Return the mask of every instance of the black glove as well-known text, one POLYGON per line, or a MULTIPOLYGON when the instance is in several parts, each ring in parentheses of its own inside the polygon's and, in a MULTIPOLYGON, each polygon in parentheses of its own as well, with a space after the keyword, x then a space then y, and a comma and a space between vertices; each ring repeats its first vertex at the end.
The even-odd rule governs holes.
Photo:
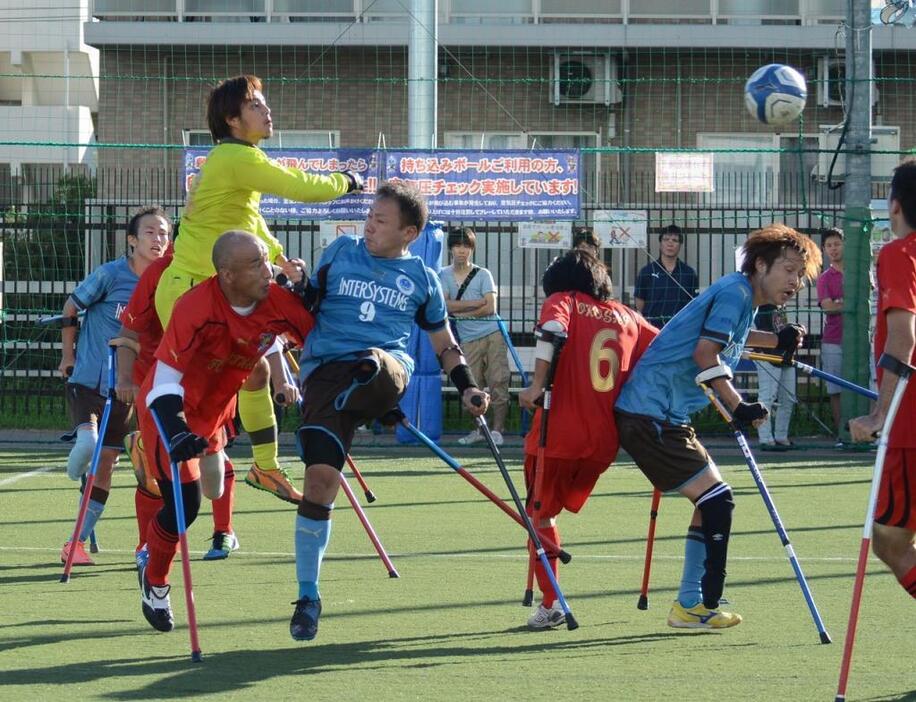
POLYGON ((755 421, 766 419, 769 414, 768 409, 763 404, 758 402, 752 403, 740 402, 737 407, 733 410, 732 415, 735 422, 741 426, 752 426, 755 421))
POLYGON ((196 457, 206 449, 209 443, 206 439, 195 434, 189 431, 184 431, 177 434, 171 438, 169 448, 169 456, 171 460, 177 463, 189 460, 196 457))
POLYGON ((347 193, 350 193, 356 191, 361 191, 364 189, 365 185, 363 177, 357 172, 352 170, 346 170, 341 172, 347 179, 349 183, 347 193))
POLYGON ((776 350, 782 354, 784 363, 790 364, 800 344, 806 333, 805 327, 797 324, 787 324, 777 333, 778 341, 776 350))

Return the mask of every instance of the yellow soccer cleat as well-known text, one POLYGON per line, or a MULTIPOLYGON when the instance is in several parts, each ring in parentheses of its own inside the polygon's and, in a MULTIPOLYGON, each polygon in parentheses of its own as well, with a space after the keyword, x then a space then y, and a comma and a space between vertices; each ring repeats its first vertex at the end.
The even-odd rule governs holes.
POLYGON ((701 603, 689 609, 682 606, 679 602, 675 600, 668 615, 667 621, 668 625, 674 628, 697 629, 718 629, 729 628, 737 625, 743 620, 739 614, 712 609, 708 609, 701 603))
POLYGON ((286 472, 282 469, 263 470, 254 464, 246 475, 245 482, 252 487, 269 492, 279 498, 290 503, 297 504, 302 500, 303 495, 292 484, 286 472))
POLYGON ((139 431, 128 433, 124 440, 124 445, 133 466, 134 472, 138 485, 152 495, 159 498, 161 494, 157 483, 153 476, 146 471, 142 440, 139 431))

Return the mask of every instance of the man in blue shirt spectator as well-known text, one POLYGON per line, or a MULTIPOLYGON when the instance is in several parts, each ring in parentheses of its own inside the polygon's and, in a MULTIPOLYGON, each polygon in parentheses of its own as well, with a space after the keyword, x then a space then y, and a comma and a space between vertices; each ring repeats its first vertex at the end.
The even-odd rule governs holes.
POLYGON ((666 227, 659 235, 660 249, 659 258, 643 267, 638 274, 634 290, 635 306, 649 322, 661 329, 676 313, 690 302, 698 293, 698 278, 695 270, 678 259, 678 255, 683 241, 683 233, 679 227, 673 224, 666 227))

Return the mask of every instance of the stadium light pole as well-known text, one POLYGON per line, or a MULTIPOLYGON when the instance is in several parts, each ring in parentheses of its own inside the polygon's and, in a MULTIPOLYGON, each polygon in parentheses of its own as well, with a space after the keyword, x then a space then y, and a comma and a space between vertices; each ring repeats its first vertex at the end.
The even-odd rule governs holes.
POLYGON ((437 89, 438 69, 437 65, 438 39, 438 0, 410 0, 410 9, 408 45, 408 146, 413 149, 433 149, 437 147, 437 89))
MULTIPOLYGON (((843 377, 858 385, 867 387, 869 383, 869 355, 868 332, 870 315, 869 302, 871 294, 869 279, 871 260, 870 240, 871 168, 872 84, 871 63, 872 45, 870 0, 847 0, 846 59, 846 87, 848 128, 845 149, 846 167, 845 194, 845 222, 846 249, 844 259, 844 294, 843 377)), ((851 392, 844 392, 841 399, 843 427, 849 418, 867 414, 869 409, 868 399, 851 392)))

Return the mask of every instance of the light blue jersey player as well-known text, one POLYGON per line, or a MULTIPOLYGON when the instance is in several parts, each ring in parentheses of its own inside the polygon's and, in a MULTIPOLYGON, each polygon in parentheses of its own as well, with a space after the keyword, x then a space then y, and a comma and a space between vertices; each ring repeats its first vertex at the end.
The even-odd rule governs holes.
POLYGON ((467 410, 477 417, 485 412, 490 398, 478 388, 447 324, 445 302, 437 275, 419 258, 408 254, 408 246, 420 234, 428 218, 427 204, 418 191, 403 182, 382 183, 370 210, 362 240, 346 237, 334 242, 323 255, 306 293, 316 317, 316 326, 309 336, 302 356, 303 388, 303 422, 297 433, 300 454, 306 466, 304 496, 299 505, 295 531, 296 568, 299 591, 289 630, 294 640, 310 640, 316 637, 321 606, 318 584, 320 567, 330 534, 330 517, 340 481, 340 474, 358 425, 382 417, 396 418, 397 404, 415 367, 405 348, 414 322, 425 330, 445 372, 449 374, 467 410))
POLYGON ((730 382, 745 345, 777 349, 789 359, 801 343, 805 328, 789 324, 777 334, 750 329, 757 307, 764 304, 785 305, 805 283, 816 276, 822 260, 818 248, 809 238, 784 225, 774 224, 752 233, 745 244, 741 270, 720 279, 690 303, 669 322, 640 359, 620 393, 614 411, 621 444, 659 491, 678 491, 696 505, 686 539, 684 568, 679 594, 668 615, 668 625, 677 628, 727 628, 741 623, 741 615, 718 610, 725 580, 727 553, 734 504, 732 493, 690 425, 690 415, 709 403, 699 384, 710 386, 740 425, 756 425, 766 418, 769 410, 760 403, 745 403, 730 382))

